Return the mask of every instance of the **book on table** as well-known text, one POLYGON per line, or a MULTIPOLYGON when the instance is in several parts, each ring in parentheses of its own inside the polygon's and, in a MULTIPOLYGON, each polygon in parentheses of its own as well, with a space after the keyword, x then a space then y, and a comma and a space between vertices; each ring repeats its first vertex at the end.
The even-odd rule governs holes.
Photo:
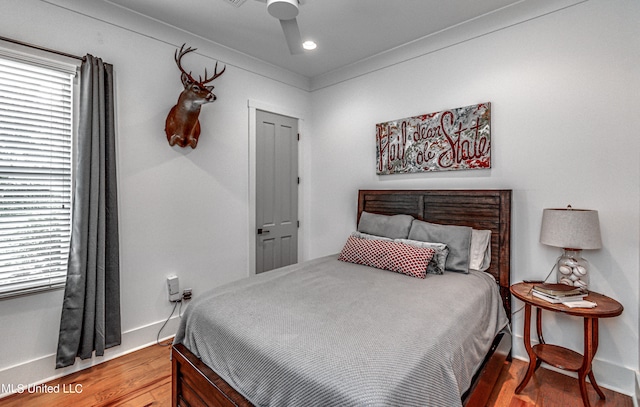
POLYGON ((581 301, 589 294, 585 293, 569 296, 556 296, 537 291, 535 288, 532 291, 532 295, 537 298, 539 298, 550 303, 561 303, 577 301, 581 301))
POLYGON ((564 284, 541 283, 543 284, 537 284, 533 286, 533 290, 538 292, 552 296, 561 297, 566 297, 580 295, 586 295, 586 291, 582 288, 571 286, 564 284))

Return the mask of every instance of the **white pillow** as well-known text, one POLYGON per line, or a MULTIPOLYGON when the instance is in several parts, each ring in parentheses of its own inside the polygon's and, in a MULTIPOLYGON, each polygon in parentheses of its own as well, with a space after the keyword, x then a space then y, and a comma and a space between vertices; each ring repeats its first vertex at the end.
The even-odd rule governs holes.
POLYGON ((489 268, 491 257, 491 230, 480 230, 472 229, 470 252, 469 268, 473 270, 485 271, 489 268))

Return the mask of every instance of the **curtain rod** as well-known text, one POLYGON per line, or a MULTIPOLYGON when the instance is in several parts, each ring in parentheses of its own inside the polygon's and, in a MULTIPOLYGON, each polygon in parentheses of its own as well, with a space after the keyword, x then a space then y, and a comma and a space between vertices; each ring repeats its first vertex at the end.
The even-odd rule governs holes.
POLYGON ((85 57, 81 57, 63 52, 46 48, 36 45, 16 40, 0 36, 0 40, 3 40, 12 43, 28 47, 47 52, 67 57, 83 61, 85 57))

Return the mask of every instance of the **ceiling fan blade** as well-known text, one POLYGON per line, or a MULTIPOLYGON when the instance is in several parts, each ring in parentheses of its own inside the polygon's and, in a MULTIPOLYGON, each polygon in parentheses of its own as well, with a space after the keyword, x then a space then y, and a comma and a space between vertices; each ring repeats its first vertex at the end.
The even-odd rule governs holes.
POLYGON ((295 18, 288 20, 279 20, 280 22, 291 54, 299 54, 303 52, 301 36, 299 28, 295 18))

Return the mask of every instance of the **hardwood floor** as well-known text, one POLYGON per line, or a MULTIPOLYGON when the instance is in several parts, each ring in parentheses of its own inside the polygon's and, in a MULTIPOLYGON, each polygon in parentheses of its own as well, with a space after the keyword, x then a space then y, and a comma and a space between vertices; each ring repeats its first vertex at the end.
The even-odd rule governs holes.
MULTIPOLYGON (((556 407, 583 406, 578 385, 578 380, 566 375, 547 369, 539 368, 521 393, 516 395, 515 389, 525 375, 528 366, 527 362, 514 359, 511 363, 505 364, 487 406, 498 407, 531 407, 535 406, 556 407)), ((601 400, 589 383, 588 388, 589 401, 592 407, 633 407, 633 401, 630 397, 601 387, 605 395, 606 400, 601 400)))
MULTIPOLYGON (((166 407, 171 406, 171 374, 170 347, 154 345, 56 380, 49 382, 48 386, 58 386, 59 391, 16 394, 0 400, 0 407, 60 406, 123 406, 132 407, 153 406, 166 407)), ((487 406, 504 407, 530 407, 534 406, 555 407, 582 406, 577 380, 556 372, 540 368, 522 393, 516 396, 513 391, 525 373, 527 364, 517 359, 503 367, 501 375, 487 406)), ((630 397, 605 389, 606 400, 600 400, 595 392, 590 386, 589 397, 592 407, 632 407, 633 403, 630 397)))
POLYGON ((153 406, 171 406, 171 375, 170 346, 154 345, 100 364, 87 369, 49 382, 49 386, 59 386, 59 391, 50 393, 40 392, 17 394, 0 399, 0 407, 18 407, 45 406, 49 407, 122 406, 132 407, 153 406), (72 390, 80 390, 75 393, 63 392, 63 389, 72 390))

